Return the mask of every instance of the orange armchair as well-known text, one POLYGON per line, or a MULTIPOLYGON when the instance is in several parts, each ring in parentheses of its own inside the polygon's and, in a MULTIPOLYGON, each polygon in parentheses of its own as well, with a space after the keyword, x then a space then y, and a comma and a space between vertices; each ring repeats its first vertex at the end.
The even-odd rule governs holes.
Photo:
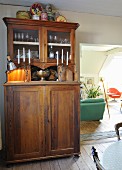
POLYGON ((121 92, 120 92, 115 88, 109 88, 108 91, 108 93, 107 93, 109 97, 113 98, 115 101, 116 98, 120 98, 121 96, 121 92))

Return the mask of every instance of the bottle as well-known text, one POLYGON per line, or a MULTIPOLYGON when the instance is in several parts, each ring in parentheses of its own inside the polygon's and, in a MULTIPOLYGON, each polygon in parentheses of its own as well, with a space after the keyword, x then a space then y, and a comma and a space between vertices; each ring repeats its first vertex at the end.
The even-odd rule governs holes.
POLYGON ((7 57, 7 71, 10 71, 16 69, 16 67, 14 63, 12 61, 9 55, 7 57))
POLYGON ((52 45, 50 48, 49 54, 49 58, 52 59, 54 58, 54 53, 52 45))
POLYGON ((41 20, 46 21, 48 20, 48 15, 45 9, 43 9, 41 13, 41 20))

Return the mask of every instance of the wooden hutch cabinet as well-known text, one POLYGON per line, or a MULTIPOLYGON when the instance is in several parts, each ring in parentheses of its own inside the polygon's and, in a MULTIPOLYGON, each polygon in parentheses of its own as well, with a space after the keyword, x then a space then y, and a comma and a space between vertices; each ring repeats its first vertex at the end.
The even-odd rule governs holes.
MULTIPOLYGON (((6 163, 11 163, 29 161, 55 157, 59 157, 71 155, 79 155, 80 151, 80 84, 74 79, 75 59, 75 30, 79 25, 76 23, 69 23, 45 21, 33 20, 28 20, 12 18, 5 18, 3 19, 7 26, 8 44, 8 52, 12 60, 15 64, 17 68, 16 71, 24 65, 32 65, 41 69, 47 69, 50 67, 58 67, 58 65, 67 65, 67 68, 70 69, 73 75, 71 80, 66 79, 66 81, 48 80, 40 81, 32 81, 32 76, 27 82, 20 78, 16 80, 16 75, 14 81, 11 77, 4 85, 5 101, 5 142, 3 142, 3 148, 5 155, 5 159, 6 163), (53 55, 49 55, 53 48, 53 55), (28 56, 29 50, 31 51, 31 56, 28 56), (23 47, 25 56, 23 58, 23 47)), ((7 74, 14 75, 14 70, 7 74)))

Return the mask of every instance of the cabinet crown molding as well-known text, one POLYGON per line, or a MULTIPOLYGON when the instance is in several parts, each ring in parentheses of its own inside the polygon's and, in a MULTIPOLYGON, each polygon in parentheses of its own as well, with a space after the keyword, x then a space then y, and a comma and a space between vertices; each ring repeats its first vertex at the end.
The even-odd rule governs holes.
POLYGON ((79 23, 66 22, 62 22, 48 21, 35 20, 31 19, 22 19, 14 18, 4 17, 3 20, 4 21, 6 25, 11 24, 14 22, 14 24, 19 25, 25 25, 34 26, 32 25, 37 26, 53 27, 59 28, 62 27, 60 28, 65 27, 71 29, 75 29, 75 30, 79 27, 79 23))

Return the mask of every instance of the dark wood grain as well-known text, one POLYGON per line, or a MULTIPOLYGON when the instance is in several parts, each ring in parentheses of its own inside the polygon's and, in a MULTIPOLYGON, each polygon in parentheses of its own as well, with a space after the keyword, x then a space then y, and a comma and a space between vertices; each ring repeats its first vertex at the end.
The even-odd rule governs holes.
MULTIPOLYGON (((75 157, 69 156, 71 157, 61 158, 51 159, 39 161, 29 162, 16 164, 12 164, 9 168, 9 170, 20 170, 24 169, 28 170, 38 170, 43 169, 48 170, 62 170, 66 169, 75 170, 96 170, 96 168, 92 158, 91 151, 92 146, 94 146, 99 154, 99 156, 100 160, 105 149, 112 143, 117 141, 117 137, 113 138, 109 138, 107 139, 87 141, 81 142, 80 149, 81 153, 80 157, 75 157)), ((105 131, 107 126, 107 130, 111 130, 111 126, 113 126, 113 130, 114 130, 114 126, 113 122, 115 122, 115 119, 119 119, 119 121, 122 117, 121 113, 117 115, 111 115, 111 118, 108 120, 108 114, 106 111, 105 115, 104 120, 101 121, 100 126, 96 126, 97 122, 95 121, 90 122, 92 123, 87 122, 86 127, 88 127, 89 125, 88 132, 85 131, 85 128, 83 128, 85 134, 86 133, 90 133, 90 128, 91 128, 98 132, 98 131, 101 132, 105 131), (108 121, 110 122, 110 125, 108 127, 108 121)), ((7 170, 8 168, 0 162, 0 170, 7 170)), ((85 124, 83 125, 85 126, 85 124)))
POLYGON ((31 83, 20 85, 13 83, 7 83, 4 85, 5 89, 5 94, 7 97, 5 103, 6 111, 5 109, 6 125, 6 135, 5 133, 6 140, 5 144, 6 150, 6 160, 8 163, 26 161, 30 160, 43 159, 47 158, 64 156, 68 155, 79 154, 80 152, 80 144, 79 140, 80 136, 79 113, 79 89, 80 91, 79 83, 73 83, 69 85, 60 83, 56 85, 49 84, 45 85, 41 84, 36 84, 32 86, 31 83))

